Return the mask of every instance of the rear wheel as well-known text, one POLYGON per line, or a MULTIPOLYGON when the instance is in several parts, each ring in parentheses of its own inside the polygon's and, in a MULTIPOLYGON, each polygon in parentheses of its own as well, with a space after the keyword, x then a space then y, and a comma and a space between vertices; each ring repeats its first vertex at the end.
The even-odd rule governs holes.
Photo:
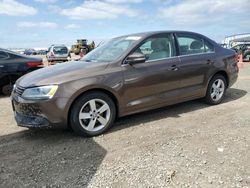
POLYGON ((107 130, 114 122, 116 115, 116 110, 115 105, 111 98, 107 95, 105 93, 97 92, 91 92, 82 96, 78 99, 77 99, 72 107, 70 115, 70 124, 73 130, 78 134, 84 136, 95 136, 101 134, 107 130))
POLYGON ((215 104, 220 104, 224 97, 226 90, 227 83, 225 77, 219 74, 217 74, 211 79, 208 86, 206 95, 205 99, 208 104, 217 105, 215 104))

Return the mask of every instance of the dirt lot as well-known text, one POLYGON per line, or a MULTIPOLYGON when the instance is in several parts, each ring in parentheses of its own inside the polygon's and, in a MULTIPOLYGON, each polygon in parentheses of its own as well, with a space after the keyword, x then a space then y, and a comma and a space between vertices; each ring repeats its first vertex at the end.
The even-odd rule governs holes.
POLYGON ((9 97, 0 97, 0 187, 123 187, 244 187, 250 187, 250 84, 250 67, 248 63, 241 71, 238 82, 228 91, 224 103, 217 106, 209 106, 198 100, 135 115, 120 119, 110 131, 104 135, 93 138, 81 138, 66 130, 44 130, 30 131, 24 128, 17 127, 13 118, 9 97))

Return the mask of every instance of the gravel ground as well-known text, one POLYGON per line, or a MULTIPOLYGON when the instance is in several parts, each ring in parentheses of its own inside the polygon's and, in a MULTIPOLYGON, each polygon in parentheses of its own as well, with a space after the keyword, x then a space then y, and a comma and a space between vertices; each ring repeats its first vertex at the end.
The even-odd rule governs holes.
POLYGON ((123 118, 119 119, 114 127, 107 134, 92 138, 82 138, 69 131, 61 129, 41 130, 31 131, 24 128, 17 127, 13 118, 9 97, 0 97, 0 187, 94 187, 188 187, 250 187, 250 110, 249 106, 250 100, 250 64, 246 64, 241 70, 238 82, 228 91, 224 103, 217 106, 208 106, 201 100, 197 100, 123 118))

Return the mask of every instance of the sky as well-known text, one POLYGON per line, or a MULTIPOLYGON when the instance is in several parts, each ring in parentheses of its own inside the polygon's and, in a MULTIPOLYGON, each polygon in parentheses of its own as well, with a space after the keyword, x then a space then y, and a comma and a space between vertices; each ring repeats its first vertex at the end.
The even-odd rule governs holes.
POLYGON ((97 42, 117 36, 134 33, 150 31, 167 30, 186 30, 201 33, 219 42, 226 36, 241 33, 250 33, 250 0, 147 0, 0 0, 0 47, 9 48, 25 48, 48 47, 52 44, 65 44, 69 46, 76 42, 76 39, 87 38, 90 43, 93 39, 97 42))

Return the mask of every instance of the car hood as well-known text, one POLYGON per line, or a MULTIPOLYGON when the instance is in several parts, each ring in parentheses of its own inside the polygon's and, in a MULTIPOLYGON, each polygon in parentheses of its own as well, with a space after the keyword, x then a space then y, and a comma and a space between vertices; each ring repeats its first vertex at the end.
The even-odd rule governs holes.
POLYGON ((59 84, 67 82, 74 80, 80 79, 97 75, 104 71, 109 63, 97 63, 80 61, 76 61, 74 62, 69 62, 55 65, 40 69, 32 72, 20 78, 17 82, 17 84, 23 87, 30 87, 46 85, 55 84, 59 84))

